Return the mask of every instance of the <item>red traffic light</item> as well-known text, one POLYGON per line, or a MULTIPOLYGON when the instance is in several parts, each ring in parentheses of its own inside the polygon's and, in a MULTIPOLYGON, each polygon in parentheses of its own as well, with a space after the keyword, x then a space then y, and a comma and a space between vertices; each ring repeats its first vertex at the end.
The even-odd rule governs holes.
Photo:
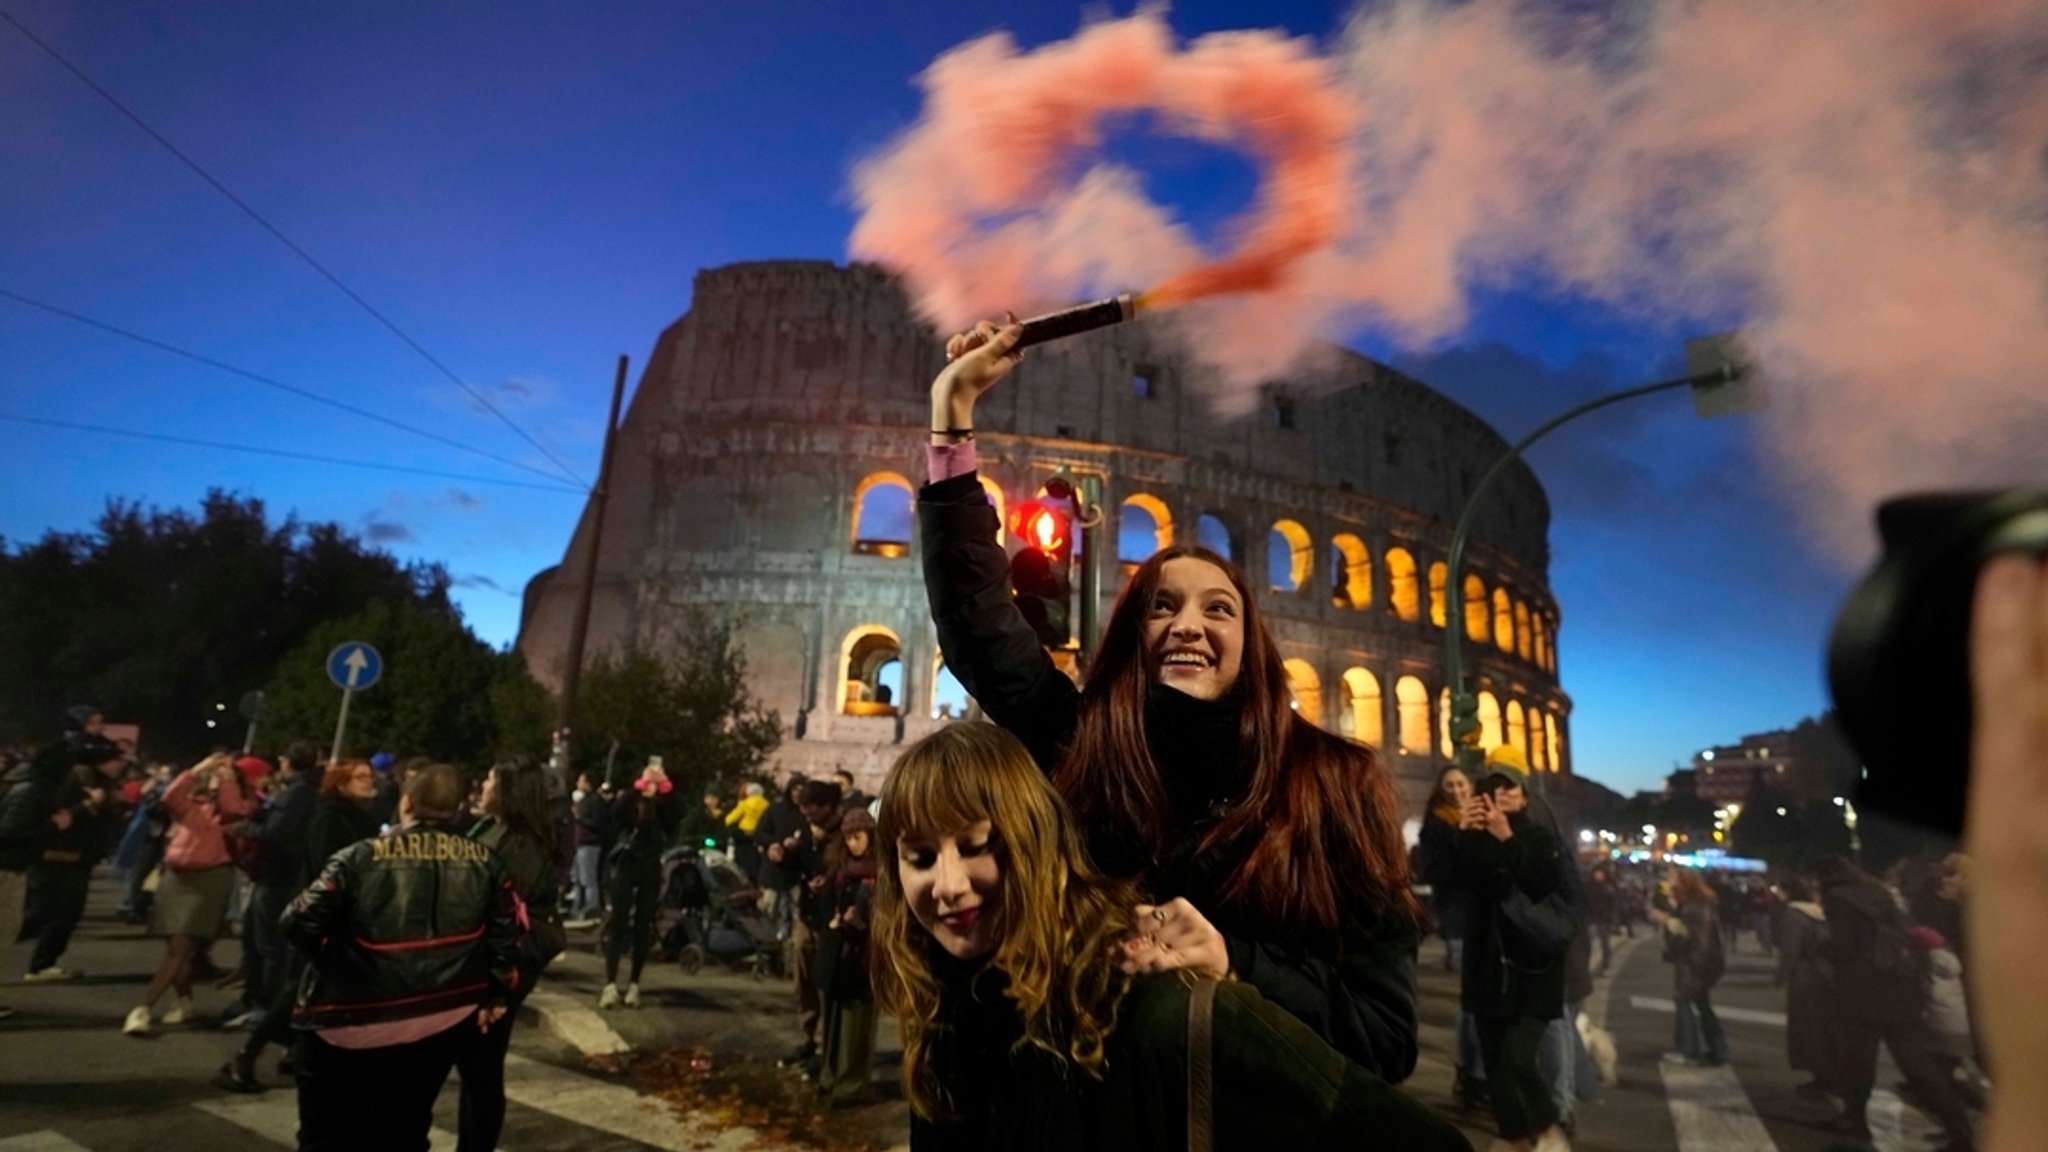
POLYGON ((1067 550, 1071 540, 1071 514, 1043 503, 1029 501, 1019 506, 1013 519, 1012 532, 1029 546, 1049 556, 1063 555, 1067 550))

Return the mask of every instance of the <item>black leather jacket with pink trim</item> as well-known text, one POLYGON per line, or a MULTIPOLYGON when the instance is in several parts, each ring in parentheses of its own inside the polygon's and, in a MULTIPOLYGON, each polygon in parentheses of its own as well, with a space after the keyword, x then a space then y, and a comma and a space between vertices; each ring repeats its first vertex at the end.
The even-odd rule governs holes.
POLYGON ((357 843, 335 854, 287 910, 281 922, 291 942, 311 959, 295 1004, 294 1027, 317 1029, 409 1019, 457 1007, 501 1001, 519 986, 518 958, 521 935, 513 892, 503 861, 492 849, 440 825, 415 824, 357 843))

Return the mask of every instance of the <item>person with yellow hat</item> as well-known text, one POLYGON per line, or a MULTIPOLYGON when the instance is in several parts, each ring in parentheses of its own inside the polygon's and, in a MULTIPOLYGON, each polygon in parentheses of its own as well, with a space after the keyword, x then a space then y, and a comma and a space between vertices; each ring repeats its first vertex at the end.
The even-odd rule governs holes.
POLYGON ((1564 999, 1564 949, 1571 933, 1558 905, 1563 885, 1560 838, 1546 823, 1528 819, 1528 764, 1519 749, 1504 745, 1489 751, 1474 796, 1465 803, 1457 845, 1457 865, 1462 883, 1474 893, 1462 975, 1461 1007, 1476 1019, 1500 1140, 1495 1147, 1522 1152, 1565 1152, 1569 1147, 1550 1088, 1540 1068, 1539 1053, 1549 1022, 1562 1018, 1564 999))

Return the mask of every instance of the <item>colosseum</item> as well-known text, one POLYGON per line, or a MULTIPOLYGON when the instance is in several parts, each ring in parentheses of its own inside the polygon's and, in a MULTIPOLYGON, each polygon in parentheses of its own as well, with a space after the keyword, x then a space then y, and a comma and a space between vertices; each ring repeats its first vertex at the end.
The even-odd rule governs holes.
MULTIPOLYGON (((1181 362, 1142 322, 1046 345, 983 401, 977 416, 983 482, 998 510, 1034 495, 1056 470, 1095 479, 1119 566, 1101 572, 1099 609, 1104 619, 1126 573, 1155 548, 1192 535, 1270 581, 1265 603, 1303 715, 1389 755, 1413 813, 1449 748, 1442 630, 1461 627, 1480 696, 1483 744, 1516 743, 1539 771, 1570 772, 1569 701, 1557 682, 1558 608, 1547 587, 1549 502, 1533 473, 1517 465, 1494 490, 1478 519, 1456 602, 1444 584, 1450 528, 1469 489, 1507 445, 1471 411, 1367 358, 1340 349, 1341 381, 1312 390, 1271 383, 1247 416, 1217 420, 1181 362)), ((912 315, 899 285, 879 268, 775 260, 706 270, 696 277, 691 310, 660 335, 620 429, 589 633, 591 646, 663 643, 678 605, 705 605, 736 614, 756 695, 784 721, 777 772, 849 770, 872 790, 900 745, 973 708, 939 657, 917 564, 912 500, 922 477, 928 385, 943 360, 938 337, 912 315)), ((536 575, 526 590, 519 647, 538 677, 557 683, 593 522, 587 507, 561 564, 536 575)))

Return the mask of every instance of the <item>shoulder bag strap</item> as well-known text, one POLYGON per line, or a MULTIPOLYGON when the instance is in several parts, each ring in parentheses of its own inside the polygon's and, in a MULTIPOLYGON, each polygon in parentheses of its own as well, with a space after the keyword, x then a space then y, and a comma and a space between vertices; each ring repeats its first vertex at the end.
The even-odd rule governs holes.
POLYGON ((1188 1152, 1213 1152, 1213 1034, 1214 1006, 1217 984, 1214 980, 1198 979, 1190 990, 1188 1013, 1188 1152))

